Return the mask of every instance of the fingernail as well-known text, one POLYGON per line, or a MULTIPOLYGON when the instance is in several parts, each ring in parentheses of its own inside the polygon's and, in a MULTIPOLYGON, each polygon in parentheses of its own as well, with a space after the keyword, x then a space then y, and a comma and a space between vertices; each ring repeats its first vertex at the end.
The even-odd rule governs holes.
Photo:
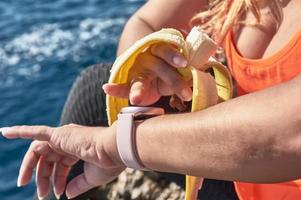
POLYGON ((106 90, 107 84, 103 84, 105 85, 102 85, 102 89, 105 90, 106 90))
POLYGON ((180 67, 186 67, 187 65, 187 60, 183 58, 180 56, 174 56, 172 60, 174 64, 180 67))
POLYGON ((37 196, 39 200, 43 200, 45 198, 41 196, 39 190, 37 190, 37 196))
POLYGON ((55 190, 54 192, 56 199, 60 199, 61 195, 59 195, 55 190))
POLYGON ((17 183, 17 187, 21 187, 22 185, 21 186, 21 181, 19 177, 18 176, 17 183))
POLYGON ((5 135, 5 134, 12 128, 8 127, 2 127, 4 128, 0 128, 0 132, 4 137, 5 135))
POLYGON ((130 101, 132 105, 139 105, 140 104, 142 100, 140 96, 136 95, 134 97, 134 95, 130 97, 130 101))
POLYGON ((38 199, 41 200, 43 200, 45 198, 38 195, 38 199))
POLYGON ((181 92, 182 97, 184 101, 190 101, 191 99, 191 95, 192 97, 191 92, 189 89, 183 89, 181 92))

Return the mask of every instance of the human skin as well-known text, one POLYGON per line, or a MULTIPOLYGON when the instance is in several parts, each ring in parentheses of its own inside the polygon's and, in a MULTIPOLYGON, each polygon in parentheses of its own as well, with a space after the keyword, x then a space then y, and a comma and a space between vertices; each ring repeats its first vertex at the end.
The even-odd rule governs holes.
MULTIPOLYGON (((260 183, 270 183, 296 179, 301 177, 299 160, 301 152, 301 118, 300 114, 301 74, 292 80, 258 92, 240 97, 199 112, 155 117, 137 125, 137 147, 139 156, 145 166, 154 170, 187 174, 218 179, 248 181, 260 183)), ((115 124, 109 128, 69 126, 55 128, 43 127, 18 127, 1 130, 6 138, 30 138, 40 142, 34 142, 24 158, 19 177, 19 184, 23 185, 29 182, 33 171, 39 160, 37 171, 37 186, 40 197, 45 196, 49 190, 49 181, 52 170, 51 166, 56 162, 55 170, 63 173, 54 173, 57 177, 55 185, 57 195, 61 195, 64 183, 70 166, 79 159, 85 160, 85 175, 73 180, 67 187, 67 196, 73 197, 93 187, 108 182, 118 175, 124 168, 117 151, 115 137, 115 124), (72 144, 68 138, 72 138, 72 144)), ((300 12, 292 12, 301 8, 300 1, 293 0, 284 7, 284 20, 277 32, 263 32, 253 27, 242 27, 234 34, 237 47, 244 56, 251 58, 267 57, 279 49, 291 36, 300 25, 297 20, 292 20, 294 26, 288 23, 290 19, 300 19, 300 12), (258 51, 253 51, 259 43, 266 47, 258 51), (246 38, 253 38, 257 43, 247 43, 246 38)), ((138 96, 139 102, 144 102, 143 89, 155 90, 146 82, 139 80, 134 83, 131 88, 115 86, 105 86, 105 91, 113 95, 119 91, 125 96, 138 96)), ((171 68, 169 71, 155 71, 153 76, 160 77, 167 74, 171 74, 174 67, 180 67, 170 62, 171 55, 167 55, 164 51, 158 50, 158 55, 154 55, 155 59, 159 59, 158 63, 171 68)), ((166 90, 155 91, 158 97, 176 90, 166 83, 162 83, 166 90)), ((272 26, 274 22, 266 15, 267 27, 272 26)), ((178 77, 171 75, 173 81, 178 81, 178 77)), ((269 7, 261 8, 268 11, 269 7)))
MULTIPOLYGON (((301 106, 300 102, 301 94, 301 75, 286 83, 255 93, 240 97, 199 112, 192 113, 168 115, 152 118, 137 125, 137 146, 138 154, 142 162, 147 168, 158 171, 172 172, 217 179, 232 180, 261 183, 272 183, 297 179, 301 177, 300 167, 301 145, 301 116, 300 112, 301 106)), ((69 168, 79 159, 85 160, 84 173, 71 181, 67 186, 66 193, 69 198, 76 196, 94 187, 112 181, 124 168, 117 150, 115 138, 116 129, 115 124, 108 128, 67 126, 55 128, 45 127, 25 126, 0 129, 6 138, 26 138, 45 142, 37 142, 32 145, 25 156, 20 169, 18 185, 26 185, 31 179, 33 169, 36 168, 37 175, 36 180, 40 197, 45 196, 49 190, 49 183, 52 172, 52 167, 55 162, 54 183, 58 197, 63 190, 69 168)))
POLYGON ((49 193, 50 187, 50 179, 53 175, 54 193, 58 199, 65 189, 67 176, 72 166, 80 159, 84 160, 84 172, 69 182, 66 188, 66 195, 70 198, 74 197, 96 186, 105 184, 112 181, 115 178, 126 168, 120 160, 119 156, 115 157, 111 156, 110 148, 105 147, 107 144, 109 147, 116 146, 115 132, 110 131, 115 127, 108 128, 96 127, 86 127, 73 124, 55 128, 44 126, 18 126, 11 128, 1 128, 0 130, 5 137, 10 138, 15 138, 34 139, 23 159, 20 169, 17 184, 19 187, 25 185, 31 181, 33 171, 36 167, 36 177, 37 193, 40 200, 49 193))

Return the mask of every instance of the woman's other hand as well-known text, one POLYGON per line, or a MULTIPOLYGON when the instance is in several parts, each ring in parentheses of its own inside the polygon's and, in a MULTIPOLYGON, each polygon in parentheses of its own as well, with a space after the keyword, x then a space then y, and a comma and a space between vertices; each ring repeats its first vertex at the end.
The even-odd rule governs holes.
POLYGON ((176 48, 170 45, 157 44, 151 47, 150 52, 152 53, 143 53, 138 56, 135 66, 135 71, 128 72, 134 77, 130 84, 105 84, 103 88, 106 94, 122 98, 129 98, 132 105, 140 105, 142 106, 154 104, 161 96, 169 96, 174 94, 184 101, 190 101, 192 96, 191 81, 185 81, 177 71, 177 68, 181 68, 186 67, 187 61, 176 48))
POLYGON ((45 197, 50 191, 50 180, 53 176, 54 192, 58 198, 64 192, 66 183, 67 176, 72 166, 80 159, 84 160, 84 172, 71 180, 66 187, 66 194, 68 198, 72 198, 97 186, 105 184, 113 180, 123 171, 125 167, 122 163, 119 157, 116 145, 114 125, 110 128, 94 127, 86 127, 72 124, 54 128, 43 126, 18 126, 0 129, 4 137, 11 139, 16 138, 32 139, 34 140, 31 144, 24 158, 20 168, 18 180, 18 186, 23 186, 30 182, 34 169, 36 169, 36 183, 38 196, 41 198, 45 197))

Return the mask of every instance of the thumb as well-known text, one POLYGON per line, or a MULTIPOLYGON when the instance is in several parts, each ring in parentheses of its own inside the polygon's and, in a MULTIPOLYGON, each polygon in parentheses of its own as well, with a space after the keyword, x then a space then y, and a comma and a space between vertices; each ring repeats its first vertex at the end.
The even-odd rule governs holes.
POLYGON ((95 187, 97 185, 93 185, 89 183, 85 175, 84 174, 80 174, 71 180, 68 184, 66 188, 66 195, 68 199, 71 199, 91 189, 95 187))
POLYGON ((128 98, 129 94, 129 92, 130 88, 128 84, 121 84, 107 83, 102 86, 102 88, 107 95, 114 96, 121 98, 128 98))
POLYGON ((103 185, 108 183, 115 179, 123 170, 123 168, 117 168, 108 170, 97 167, 97 166, 90 163, 85 162, 84 165, 84 173, 81 174, 72 179, 68 184, 66 188, 66 195, 69 199, 77 196, 97 186, 103 185))

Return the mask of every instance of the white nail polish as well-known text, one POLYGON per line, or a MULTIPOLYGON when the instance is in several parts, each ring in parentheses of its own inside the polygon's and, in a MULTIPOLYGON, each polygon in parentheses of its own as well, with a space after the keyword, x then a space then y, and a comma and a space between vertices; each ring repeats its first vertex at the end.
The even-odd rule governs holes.
POLYGON ((60 199, 61 195, 57 194, 57 193, 54 189, 54 192, 56 199, 60 199))
POLYGON ((5 135, 5 134, 12 128, 8 127, 2 127, 4 128, 0 128, 0 132, 4 137, 5 135))
POLYGON ((21 186, 21 181, 18 176, 17 183, 17 187, 21 187, 22 185, 21 186))
POLYGON ((41 200, 45 199, 44 198, 39 196, 38 194, 38 199, 41 200))
POLYGON ((39 190, 37 190, 37 196, 39 200, 43 200, 45 198, 41 196, 39 192, 39 190))

